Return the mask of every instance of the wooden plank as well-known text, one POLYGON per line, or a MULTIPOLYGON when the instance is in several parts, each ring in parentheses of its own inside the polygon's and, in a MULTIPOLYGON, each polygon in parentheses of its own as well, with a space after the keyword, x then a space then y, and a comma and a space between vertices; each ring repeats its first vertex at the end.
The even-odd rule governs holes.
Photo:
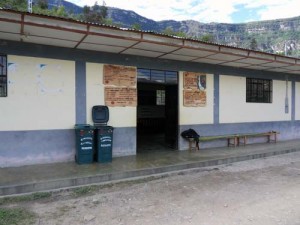
POLYGON ((237 135, 222 135, 220 136, 203 136, 199 138, 199 141, 208 141, 220 139, 225 139, 237 137, 237 135))
MULTIPOLYGON (((273 142, 277 143, 277 134, 279 134, 279 132, 275 131, 272 131, 268 132, 258 133, 238 134, 223 135, 215 136, 203 136, 198 139, 200 142, 211 141, 221 139, 227 139, 227 143, 228 147, 231 146, 237 147, 236 146, 241 144, 246 145, 249 137, 260 137, 267 136, 268 138, 268 143, 273 142), (272 138, 273 136, 273 140, 272 138)), ((191 150, 192 146, 192 140, 190 138, 189 143, 189 147, 191 150)))

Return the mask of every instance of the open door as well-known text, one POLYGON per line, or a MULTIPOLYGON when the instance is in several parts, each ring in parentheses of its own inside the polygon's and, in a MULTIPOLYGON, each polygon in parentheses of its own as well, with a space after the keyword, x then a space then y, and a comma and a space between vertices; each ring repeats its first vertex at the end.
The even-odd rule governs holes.
POLYGON ((178 146, 178 84, 177 80, 178 73, 174 71, 168 71, 144 69, 138 69, 138 81, 137 86, 138 94, 137 117, 137 153, 160 151, 168 151, 177 150, 178 146))

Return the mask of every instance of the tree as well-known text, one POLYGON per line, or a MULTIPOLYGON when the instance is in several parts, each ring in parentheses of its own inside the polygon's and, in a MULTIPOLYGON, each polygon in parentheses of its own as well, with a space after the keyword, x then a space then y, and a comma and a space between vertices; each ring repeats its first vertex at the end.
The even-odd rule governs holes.
POLYGON ((207 34, 203 35, 200 39, 201 41, 208 42, 214 42, 214 36, 211 34, 207 34))
POLYGON ((142 29, 140 24, 136 23, 135 23, 132 25, 132 29, 137 30, 141 30, 142 29))
POLYGON ((94 6, 91 7, 86 5, 86 6, 83 7, 83 20, 88 21, 86 22, 100 23, 104 23, 105 19, 107 15, 107 7, 103 5, 104 6, 99 6, 97 2, 95 2, 94 6))
POLYGON ((168 28, 164 28, 166 29, 162 31, 162 33, 168 35, 172 36, 176 34, 175 33, 172 28, 173 27, 166 27, 168 28))
POLYGON ((55 16, 64 17, 68 17, 68 13, 66 11, 64 6, 61 6, 57 8, 54 8, 51 10, 52 12, 55 16))
POLYGON ((46 10, 44 9, 48 9, 48 0, 37 0, 36 5, 37 6, 41 9, 46 10))
POLYGON ((253 50, 257 50, 257 42, 255 38, 252 38, 251 42, 250 43, 250 49, 253 50))
POLYGON ((12 9, 20 11, 27 11, 27 0, 1 0, 0 3, 0 7, 5 8, 12 9))
POLYGON ((181 31, 175 32, 172 27, 166 27, 168 28, 164 28, 166 29, 162 31, 162 33, 167 35, 181 37, 185 37, 187 36, 186 33, 185 33, 181 31))
POLYGON ((185 38, 187 37, 186 33, 182 32, 183 31, 179 31, 175 33, 175 36, 185 38))
POLYGON ((86 5, 83 7, 83 14, 89 14, 90 10, 90 7, 86 5))

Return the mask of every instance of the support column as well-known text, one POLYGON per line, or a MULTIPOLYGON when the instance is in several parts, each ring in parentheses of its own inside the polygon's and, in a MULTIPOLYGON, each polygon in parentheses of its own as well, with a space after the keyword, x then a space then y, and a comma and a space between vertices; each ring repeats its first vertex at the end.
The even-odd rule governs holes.
POLYGON ((217 74, 214 74, 214 109, 213 107, 214 111, 214 124, 219 124, 219 96, 220 98, 219 93, 219 76, 221 75, 217 74))
POLYGON ((76 124, 85 124, 87 119, 86 106, 86 62, 80 61, 76 61, 75 68, 75 77, 76 75, 75 81, 76 90, 75 88, 76 95, 75 93, 76 99, 76 124))
POLYGON ((295 108, 296 100, 295 102, 296 85, 295 81, 292 81, 292 92, 291 96, 292 94, 291 99, 291 120, 294 121, 295 121, 295 108))

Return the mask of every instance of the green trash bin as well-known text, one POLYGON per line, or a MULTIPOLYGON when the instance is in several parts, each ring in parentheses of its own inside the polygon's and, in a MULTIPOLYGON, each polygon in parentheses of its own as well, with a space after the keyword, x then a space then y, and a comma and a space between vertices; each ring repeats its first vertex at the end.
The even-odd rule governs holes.
POLYGON ((96 161, 100 163, 105 163, 112 162, 112 155, 113 135, 113 127, 109 126, 96 126, 96 134, 97 142, 96 140, 97 145, 96 154, 96 161))
POLYGON ((94 152, 94 132, 95 128, 93 126, 86 124, 76 124, 74 128, 75 128, 76 142, 76 150, 75 159, 76 163, 81 164, 86 164, 91 163, 93 162, 94 152))

